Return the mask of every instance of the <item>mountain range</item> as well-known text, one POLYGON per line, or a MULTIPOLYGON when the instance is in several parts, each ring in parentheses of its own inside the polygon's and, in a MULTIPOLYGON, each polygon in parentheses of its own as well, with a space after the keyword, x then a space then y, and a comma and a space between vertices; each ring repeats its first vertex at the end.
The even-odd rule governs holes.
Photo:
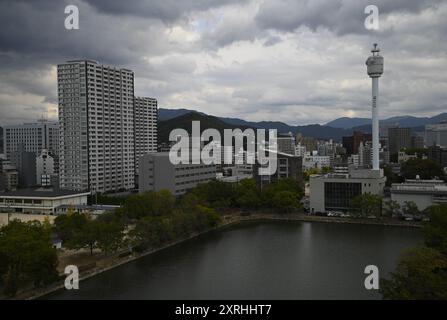
MULTIPOLYGON (((193 110, 187 109, 166 109, 160 108, 158 113, 159 125, 159 142, 168 142, 169 132, 175 128, 182 128, 190 131, 191 125, 191 121, 196 120, 201 121, 201 129, 215 128, 222 132, 224 128, 235 129, 233 128, 276 129, 278 133, 286 133, 290 132, 294 134, 300 133, 304 136, 313 137, 319 139, 332 139, 336 141, 341 141, 342 137, 351 135, 354 130, 360 130, 368 133, 371 132, 371 119, 365 118, 351 118, 345 117, 336 119, 325 124, 326 125, 313 124, 298 126, 289 125, 285 123, 276 121, 269 121, 253 122, 244 120, 237 118, 217 117, 193 110)), ((411 127, 414 132, 422 132, 426 124, 435 124, 443 121, 447 121, 447 113, 442 113, 433 117, 399 116, 381 120, 381 123, 397 124, 402 127, 411 127)))

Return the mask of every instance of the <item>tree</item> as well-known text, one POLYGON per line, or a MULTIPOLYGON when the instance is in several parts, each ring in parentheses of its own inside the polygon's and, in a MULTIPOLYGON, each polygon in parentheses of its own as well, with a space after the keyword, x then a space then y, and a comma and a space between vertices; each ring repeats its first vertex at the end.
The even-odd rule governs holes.
POLYGON ((387 165, 385 165, 384 167, 383 165, 384 174, 386 178, 386 186, 390 186, 394 183, 400 183, 404 182, 404 179, 398 175, 394 173, 391 167, 387 165))
POLYGON ((92 221, 92 228, 96 233, 96 244, 99 249, 107 255, 107 254, 111 252, 115 252, 122 246, 124 234, 123 235, 124 227, 122 224, 117 221, 113 221, 107 222, 99 220, 92 221))
POLYGON ((440 178, 444 177, 444 172, 442 167, 436 162, 432 160, 428 159, 411 159, 402 164, 401 169, 401 176, 407 179, 415 179, 417 175, 422 179, 432 179, 436 177, 440 178))
POLYGON ((305 169, 303 176, 305 181, 309 181, 310 180, 310 176, 314 174, 318 174, 319 172, 320 171, 316 168, 310 168, 306 170, 305 169))
POLYGON ((283 213, 290 213, 297 210, 301 208, 301 205, 298 198, 296 193, 289 191, 278 191, 274 196, 272 200, 272 204, 273 206, 278 212, 283 213))
POLYGON ((70 249, 79 250, 85 248, 89 248, 91 256, 93 255, 93 251, 96 246, 97 235, 97 231, 94 224, 88 215, 77 213, 58 216, 55 220, 55 228, 58 235, 64 242, 65 247, 70 249))
POLYGON ((382 198, 380 196, 369 193, 363 193, 353 198, 351 202, 351 209, 354 214, 362 217, 375 216, 377 217, 381 215, 382 202, 382 198))
POLYGON ((129 196, 126 200, 124 206, 124 211, 129 218, 134 219, 138 219, 147 216, 159 216, 171 213, 174 207, 175 203, 175 199, 172 195, 169 190, 161 190, 157 192, 150 191, 129 196))
POLYGON ((278 201, 274 201, 275 195, 281 192, 285 191, 290 192, 294 194, 294 198, 299 202, 303 195, 303 191, 298 182, 294 180, 289 178, 285 178, 269 184, 264 187, 261 194, 262 204, 267 207, 274 208, 278 208, 278 201))
POLYGON ((50 232, 48 228, 37 221, 25 223, 15 220, 0 229, 0 277, 4 285, 4 290, 7 295, 14 296, 21 285, 31 282, 36 287, 48 284, 58 278, 57 268, 58 260, 56 251, 52 246, 50 240, 50 232))
POLYGON ((401 209, 400 206, 398 202, 393 200, 387 200, 389 201, 385 201, 383 207, 383 214, 386 216, 391 217, 399 214, 401 209))
POLYGON ((428 208, 428 212, 430 221, 424 225, 425 242, 428 247, 435 248, 447 256, 447 205, 436 205, 428 208))
POLYGON ((236 188, 236 197, 235 201, 240 208, 249 209, 253 209, 258 208, 261 204, 261 200, 257 189, 256 182, 252 179, 244 179, 239 182, 236 188))
POLYGON ((233 207, 235 204, 236 191, 234 185, 230 183, 214 180, 207 183, 200 184, 190 192, 194 194, 200 199, 200 203, 215 208, 224 208, 233 207))
POLYGON ((428 210, 431 219, 424 225, 425 247, 412 248, 404 253, 400 260, 396 271, 392 273, 390 279, 382 279, 381 291, 385 299, 447 299, 447 205, 432 206, 428 210))
POLYGON ((439 299, 447 300, 447 260, 445 255, 443 255, 438 251, 431 248, 423 247, 411 249, 405 252, 399 261, 398 266, 395 272, 391 274, 391 280, 381 279, 381 292, 384 299, 408 300, 439 299))
POLYGON ((173 239, 172 232, 172 226, 166 218, 160 217, 144 217, 138 221, 134 229, 131 233, 135 246, 142 243, 150 247, 155 248, 160 246, 168 242, 173 239))
POLYGON ((418 215, 421 213, 416 203, 412 201, 405 201, 402 210, 405 215, 411 215, 413 216, 418 215))

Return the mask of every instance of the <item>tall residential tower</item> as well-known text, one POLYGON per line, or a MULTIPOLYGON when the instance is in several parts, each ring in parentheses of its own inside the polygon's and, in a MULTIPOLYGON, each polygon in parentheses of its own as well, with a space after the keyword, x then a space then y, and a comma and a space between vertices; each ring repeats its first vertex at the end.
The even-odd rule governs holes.
POLYGON ((134 145, 134 73, 130 70, 106 66, 90 60, 77 60, 58 65, 58 87, 59 109, 60 141, 59 155, 60 159, 60 185, 61 189, 78 190, 89 190, 93 192, 105 192, 134 189, 135 160, 134 145))
MULTIPOLYGON (((136 176, 138 176, 138 169, 139 159, 146 154, 157 152, 157 123, 158 117, 157 104, 157 100, 153 98, 141 97, 135 97, 134 104, 134 120, 135 142, 135 164, 136 176)), ((134 181, 137 182, 138 178, 134 181)))

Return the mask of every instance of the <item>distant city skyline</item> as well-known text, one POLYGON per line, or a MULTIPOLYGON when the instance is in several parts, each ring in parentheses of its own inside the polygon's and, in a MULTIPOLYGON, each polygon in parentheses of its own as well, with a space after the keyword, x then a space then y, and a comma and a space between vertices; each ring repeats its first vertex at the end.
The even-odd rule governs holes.
POLYGON ((181 1, 134 1, 128 4, 118 0, 108 1, 75 0, 71 1, 17 1, 1 0, 0 6, 0 126, 34 121, 43 115, 52 120, 57 120, 57 64, 73 59, 91 59, 133 70, 135 74, 135 95, 157 98, 159 107, 169 109, 186 108, 222 117, 233 117, 251 121, 281 121, 291 125, 322 124, 341 117, 370 117, 370 81, 365 70, 365 59, 373 42, 378 42, 388 61, 381 82, 381 118, 401 115, 434 116, 447 110, 447 40, 447 3, 437 0, 376 1, 380 14, 380 31, 364 29, 365 9, 369 1, 346 0, 324 1, 259 0, 181 1), (69 4, 78 5, 80 14, 80 29, 68 31, 64 27, 64 7, 69 4))

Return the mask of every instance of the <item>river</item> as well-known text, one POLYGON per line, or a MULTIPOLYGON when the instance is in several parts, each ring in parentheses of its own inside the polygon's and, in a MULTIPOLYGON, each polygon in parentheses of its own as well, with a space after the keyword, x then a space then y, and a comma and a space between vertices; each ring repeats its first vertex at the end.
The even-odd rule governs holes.
POLYGON ((414 228, 327 223, 269 222, 249 222, 207 233, 196 238, 147 256, 81 282, 79 290, 60 290, 46 297, 48 299, 381 299, 380 294, 374 290, 367 291, 364 286, 364 268, 368 265, 376 265, 379 269, 381 277, 386 277, 395 267, 403 249, 423 243, 422 231, 414 228))

